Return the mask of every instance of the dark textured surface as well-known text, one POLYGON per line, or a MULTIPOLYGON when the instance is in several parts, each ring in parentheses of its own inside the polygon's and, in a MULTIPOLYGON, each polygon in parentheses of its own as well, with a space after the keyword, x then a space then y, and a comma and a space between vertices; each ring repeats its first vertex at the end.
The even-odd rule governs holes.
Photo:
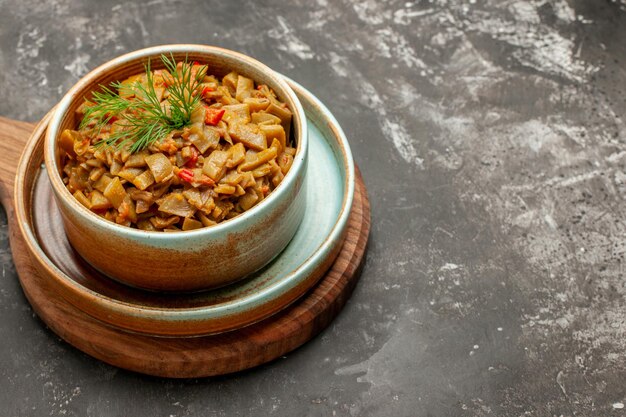
POLYGON ((369 188, 373 212, 373 227, 368 261, 361 280, 347 307, 327 331, 288 357, 249 372, 208 380, 172 381, 143 377, 103 365, 61 342, 36 319, 20 291, 8 248, 6 222, 2 217, 0 300, 0 416, 326 416, 522 416, 626 416, 626 283, 623 264, 626 247, 624 214, 626 143, 623 116, 626 109, 626 6, 623 1, 588 0, 512 1, 490 0, 397 2, 298 1, 294 2, 206 2, 154 1, 125 5, 112 1, 0 0, 0 115, 35 122, 85 71, 123 52, 151 45, 178 42, 215 44, 248 53, 305 85, 330 107, 346 131, 369 188))

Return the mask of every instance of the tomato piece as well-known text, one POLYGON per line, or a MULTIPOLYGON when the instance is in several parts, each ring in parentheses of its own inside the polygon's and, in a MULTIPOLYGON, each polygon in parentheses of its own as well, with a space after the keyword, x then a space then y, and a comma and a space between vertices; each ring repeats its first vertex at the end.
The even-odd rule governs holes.
POLYGON ((182 169, 177 173, 178 177, 184 181, 191 183, 193 180, 194 179, 194 175, 192 171, 187 169, 182 169))
POLYGON ((119 119, 116 115, 113 115, 109 113, 108 112, 105 116, 105 118, 108 118, 107 122, 108 124, 112 124, 119 119))
POLYGON ((225 110, 223 109, 219 109, 215 108, 205 107, 205 124, 216 126, 221 120, 225 112, 225 110))

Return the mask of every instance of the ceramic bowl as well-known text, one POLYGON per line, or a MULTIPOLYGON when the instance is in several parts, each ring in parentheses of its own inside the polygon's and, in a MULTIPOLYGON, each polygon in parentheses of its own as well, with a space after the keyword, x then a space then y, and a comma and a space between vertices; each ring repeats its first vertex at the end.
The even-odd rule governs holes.
POLYGON ((220 48, 201 45, 165 45, 132 52, 114 59, 92 71, 75 84, 56 107, 47 130, 44 152, 45 163, 68 239, 73 247, 89 264, 109 277, 138 288, 165 291, 193 291, 218 287, 237 281, 265 266, 284 249, 297 230, 304 214, 306 201, 305 180, 308 150, 308 138, 306 116, 299 100, 283 78, 261 63, 245 55, 220 48), (293 113, 292 130, 297 149, 292 167, 278 187, 265 199, 241 215, 208 228, 170 233, 144 231, 123 226, 107 221, 81 205, 70 193, 62 182, 60 154, 57 141, 63 129, 76 127, 75 112, 85 96, 102 85, 142 72, 149 58, 153 69, 159 69, 160 54, 172 54, 177 60, 186 59, 206 63, 211 73, 222 76, 233 70, 273 89, 279 98, 288 104, 293 113))

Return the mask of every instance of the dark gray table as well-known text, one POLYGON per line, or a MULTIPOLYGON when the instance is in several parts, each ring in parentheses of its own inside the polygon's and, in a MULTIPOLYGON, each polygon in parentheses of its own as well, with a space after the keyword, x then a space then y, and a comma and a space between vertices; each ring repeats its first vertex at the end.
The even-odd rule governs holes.
POLYGON ((5 215, 1 227, 0 339, 0 416, 488 416, 615 416, 626 414, 626 307, 624 198, 626 194, 626 133, 624 126, 626 74, 626 3, 622 0, 560 0, 522 1, 476 0, 386 1, 206 2, 152 0, 148 2, 0 0, 0 115, 36 122, 87 69, 127 51, 158 44, 182 42, 213 44, 248 53, 306 86, 330 107, 346 131, 369 188, 374 220, 369 255, 360 283, 344 311, 323 334, 285 358, 251 371, 227 377, 187 381, 160 380, 125 372, 95 361, 59 340, 33 314, 21 292, 8 248, 5 215))

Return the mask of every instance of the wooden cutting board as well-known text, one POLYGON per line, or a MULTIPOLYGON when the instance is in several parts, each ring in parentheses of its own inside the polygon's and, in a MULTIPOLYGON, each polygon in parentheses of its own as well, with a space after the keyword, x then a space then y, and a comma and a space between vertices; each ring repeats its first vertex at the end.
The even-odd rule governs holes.
POLYGON ((151 375, 179 378, 201 377, 231 373, 266 363, 300 346, 323 330, 342 309, 356 284, 363 264, 370 227, 370 210, 366 190, 358 169, 354 201, 350 216, 347 235, 340 253, 329 270, 316 286, 290 307, 259 323, 226 333, 211 336, 166 338, 135 334, 104 324, 75 307, 57 294, 49 283, 50 279, 34 267, 32 256, 15 222, 13 199, 14 177, 21 152, 33 129, 34 125, 0 117, 0 198, 9 219, 10 241, 14 261, 24 293, 40 318, 64 340, 89 355, 115 366, 151 375))

